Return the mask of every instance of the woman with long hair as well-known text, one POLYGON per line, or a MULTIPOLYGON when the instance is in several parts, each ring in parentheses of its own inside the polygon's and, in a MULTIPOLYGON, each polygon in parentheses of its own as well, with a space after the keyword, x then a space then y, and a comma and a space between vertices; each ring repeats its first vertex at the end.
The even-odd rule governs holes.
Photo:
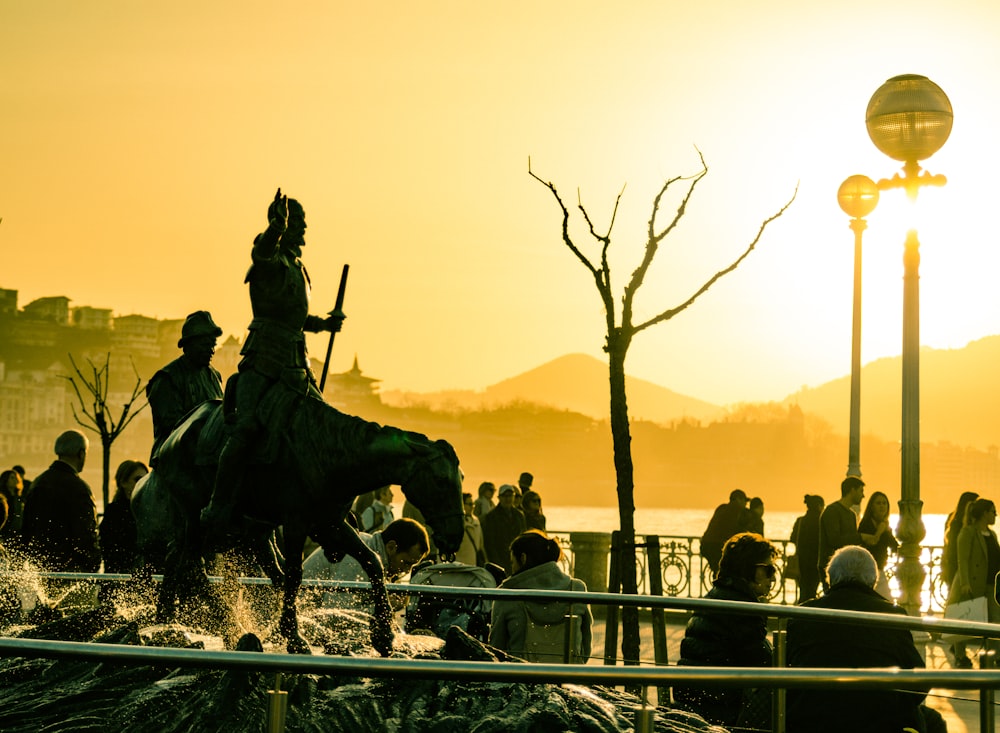
POLYGON ((966 508, 972 502, 980 497, 976 492, 967 491, 960 494, 955 510, 949 514, 946 520, 943 548, 941 577, 950 588, 957 569, 956 549, 958 536, 964 524, 966 508))
MULTIPOLYGON (((565 661, 563 651, 567 626, 566 617, 571 616, 572 629, 569 633, 572 641, 569 662, 585 663, 591 652, 592 636, 592 617, 589 607, 583 603, 568 603, 557 601, 496 600, 493 606, 489 642, 492 646, 529 661, 560 663, 565 661)), ((529 530, 516 537, 510 544, 511 575, 499 585, 500 589, 538 589, 586 592, 586 583, 564 573, 559 566, 562 550, 557 541, 538 530, 529 530)))
POLYGON ((137 482, 149 472, 144 462, 133 460, 125 460, 118 467, 115 474, 116 493, 106 508, 99 529, 99 537, 105 573, 131 573, 135 568, 137 559, 136 544, 136 522, 131 510, 131 497, 137 482))
MULTIPOLYGON (((966 509, 964 525, 959 533, 956 548, 956 571, 948 598, 948 604, 961 602, 981 597, 987 598, 988 622, 1000 624, 1000 608, 994 596, 994 583, 1000 568, 1000 544, 991 526, 995 523, 997 514, 993 501, 980 498, 969 503, 966 509)), ((965 653, 965 643, 953 644, 952 651, 955 655, 955 665, 959 668, 969 668, 973 665, 965 653)), ((996 643, 989 643, 988 647, 993 648, 996 643)))
POLYGON ((858 526, 858 530, 862 540, 862 546, 870 552, 875 559, 879 574, 875 587, 876 592, 888 600, 892 600, 885 572, 890 548, 893 552, 898 549, 898 543, 893 534, 889 524, 890 508, 890 503, 886 494, 877 490, 870 497, 858 526))
MULTIPOLYGON (((679 666, 772 667, 772 650, 767 638, 766 616, 762 616, 698 610, 688 623, 681 644, 679 666)), ((706 598, 729 601, 766 602, 775 581, 778 550, 772 543, 757 534, 747 532, 734 535, 724 545, 718 573, 706 598)), ((674 688, 674 700, 683 707, 699 714, 711 723, 727 727, 768 728, 770 724, 770 690, 763 688, 714 688, 704 689, 679 686, 674 688)))

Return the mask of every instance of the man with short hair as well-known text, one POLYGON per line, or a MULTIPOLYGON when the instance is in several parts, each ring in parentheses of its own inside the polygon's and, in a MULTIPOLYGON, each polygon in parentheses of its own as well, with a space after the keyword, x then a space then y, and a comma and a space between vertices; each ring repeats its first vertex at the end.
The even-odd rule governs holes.
POLYGON ((849 476, 841 482, 842 495, 839 501, 832 502, 822 511, 820 522, 818 568, 824 589, 827 589, 826 568, 830 559, 839 548, 851 545, 861 545, 862 541, 858 529, 858 515, 852 507, 860 504, 864 496, 865 483, 860 477, 849 476))
POLYGON ((724 544, 733 536, 739 532, 747 506, 748 497, 742 489, 735 489, 730 494, 728 503, 720 505, 716 508, 710 521, 700 541, 701 554, 713 570, 713 574, 717 572, 724 544))
POLYGON ((481 520, 484 542, 488 561, 502 567, 509 575, 511 571, 510 544, 515 538, 526 530, 526 521, 523 512, 515 506, 516 487, 510 484, 503 484, 499 490, 499 504, 481 520))
MULTIPOLYGON (((922 706, 926 693, 894 690, 857 690, 839 691, 834 687, 820 690, 788 689, 787 730, 791 733, 842 733, 879 733, 911 728, 917 731, 927 731, 927 722, 940 723, 940 716, 922 706)), ((915 645, 910 630, 862 623, 841 623, 809 618, 792 618, 787 623, 788 666, 803 668, 856 668, 895 667, 905 669, 923 668, 925 664, 915 645)), ((858 546, 846 546, 835 551, 828 568, 829 591, 822 597, 802 603, 803 607, 904 615, 906 611, 880 596, 874 589, 879 574, 875 561, 867 550, 858 546)))
POLYGON ((33 483, 32 490, 25 502, 22 530, 23 539, 29 556, 44 570, 55 572, 97 572, 102 562, 98 536, 96 507, 90 487, 79 475, 85 465, 89 443, 85 435, 77 430, 68 430, 59 435, 53 448, 57 458, 33 483))
POLYGON ((222 335, 222 329, 216 325, 208 311, 197 311, 186 316, 178 345, 183 351, 182 355, 169 363, 155 373, 146 386, 146 394, 152 415, 154 444, 151 455, 151 461, 162 442, 190 411, 207 400, 221 399, 223 395, 221 374, 210 364, 214 355, 218 337, 222 335))
MULTIPOLYGON (((372 533, 359 533, 365 544, 377 554, 385 571, 386 582, 394 582, 406 574, 428 554, 429 540, 426 529, 417 521, 407 518, 402 518, 394 521, 383 530, 372 533)), ((353 556, 347 555, 337 563, 332 563, 327 559, 323 548, 317 548, 304 562, 302 568, 303 578, 342 581, 365 581, 370 580, 361 565, 353 556)), ((323 592, 322 603, 323 607, 358 607, 353 594, 336 591, 323 592)))
POLYGON ((391 485, 387 485, 375 490, 374 502, 363 510, 360 520, 362 532, 370 533, 386 529, 394 520, 392 505, 393 494, 391 485))

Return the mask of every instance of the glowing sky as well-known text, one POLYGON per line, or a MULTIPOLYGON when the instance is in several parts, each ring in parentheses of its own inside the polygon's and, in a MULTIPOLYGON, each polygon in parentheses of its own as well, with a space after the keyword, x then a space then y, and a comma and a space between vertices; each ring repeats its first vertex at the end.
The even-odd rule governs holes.
MULTIPOLYGON (((333 370, 346 371, 356 353, 366 374, 383 379, 383 389, 480 388, 569 352, 600 355, 605 323, 593 281, 560 241, 560 214, 548 191, 527 175, 527 161, 574 205, 577 189, 599 228, 606 227, 616 194, 626 185, 611 251, 617 292, 640 259, 652 199, 664 178, 698 171, 697 145, 710 167, 680 228, 663 247, 636 304, 642 316, 677 304, 742 251, 764 218, 778 209, 800 183, 799 199, 746 263, 675 320, 638 335, 626 364, 630 373, 715 403, 773 399, 849 372, 853 236, 836 202, 837 186, 851 173, 887 178, 898 168, 868 141, 863 118, 870 95, 888 78, 905 72, 926 75, 947 91, 956 112, 952 138, 925 167, 949 177, 948 187, 920 194, 922 343, 954 348, 1000 330, 994 183, 1000 149, 992 140, 1000 113, 1000 4, 993 2, 854 1, 554 2, 299 3, 186 1, 163 3, 0 0, 0 218, 0 287, 19 289, 21 305, 41 296, 67 295, 73 303, 173 319, 206 307, 227 332, 242 337, 251 314, 243 279, 253 236, 264 227, 267 205, 277 185, 304 204, 309 226, 304 257, 314 285, 314 313, 331 309, 343 263, 352 265, 346 307, 349 318, 335 348, 333 370)), ((886 193, 865 234, 863 361, 900 353, 903 193, 886 193)))

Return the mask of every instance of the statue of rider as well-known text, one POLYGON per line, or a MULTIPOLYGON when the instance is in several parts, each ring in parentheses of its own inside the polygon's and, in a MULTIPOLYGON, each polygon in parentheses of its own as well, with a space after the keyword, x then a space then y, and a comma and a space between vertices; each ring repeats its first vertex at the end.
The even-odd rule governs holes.
POLYGON ((303 384, 312 397, 322 399, 308 364, 304 332, 340 331, 344 315, 337 314, 324 318, 309 314, 310 279, 300 258, 306 227, 304 211, 299 202, 282 195, 280 187, 268 209, 268 228, 255 238, 251 253, 252 262, 244 281, 248 283, 253 316, 243 348, 237 374, 227 383, 225 401, 230 433, 221 452, 211 500, 200 515, 205 540, 210 546, 218 544, 236 529, 234 512, 239 501, 249 458, 256 442, 264 436, 265 428, 256 411, 264 395, 284 381, 303 384))
POLYGON ((221 373, 211 364, 218 338, 222 335, 222 329, 214 322, 210 313, 203 310, 188 314, 183 325, 178 347, 182 349, 182 355, 156 372, 146 385, 146 396, 152 415, 154 444, 151 454, 151 464, 155 462, 156 455, 160 445, 187 414, 202 402, 223 397, 221 373))

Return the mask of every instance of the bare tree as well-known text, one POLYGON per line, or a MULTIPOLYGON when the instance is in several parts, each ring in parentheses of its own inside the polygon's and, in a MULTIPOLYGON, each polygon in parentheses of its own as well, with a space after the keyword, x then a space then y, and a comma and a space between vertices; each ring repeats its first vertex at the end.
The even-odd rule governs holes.
MULTIPOLYGON (((592 237, 600 244, 599 262, 592 261, 574 242, 569 231, 570 213, 553 183, 545 181, 532 171, 529 157, 529 174, 549 189, 563 212, 562 231, 563 242, 592 275, 604 306, 607 334, 604 349, 608 353, 610 384, 610 415, 622 546, 618 566, 621 570, 622 594, 637 593, 635 532, 634 527, 634 482, 624 365, 628 349, 636 334, 656 324, 667 321, 682 312, 722 277, 736 269, 755 247, 769 224, 784 214, 795 198, 798 189, 781 209, 763 222, 753 240, 731 264, 717 272, 683 302, 644 320, 636 319, 633 313, 633 301, 662 242, 678 225, 697 185, 709 171, 699 150, 702 169, 693 176, 672 178, 666 181, 654 198, 643 258, 625 287, 621 301, 621 320, 617 319, 608 255, 611 244, 611 233, 624 189, 617 196, 606 234, 598 234, 588 212, 578 197, 578 208, 592 237), (661 229, 657 228, 657 218, 663 198, 671 187, 682 181, 687 182, 687 188, 671 221, 661 229)), ((626 664, 638 664, 640 641, 637 607, 625 607, 622 612, 622 653, 626 664)))
POLYGON ((69 358, 77 377, 68 376, 64 377, 72 386, 79 404, 80 412, 71 404, 74 417, 79 425, 98 434, 102 445, 102 491, 104 506, 109 504, 110 458, 112 444, 125 428, 148 403, 145 402, 133 411, 132 408, 136 400, 142 393, 141 380, 134 364, 130 359, 135 377, 135 383, 130 396, 122 406, 121 414, 116 422, 109 408, 108 399, 110 376, 110 353, 102 366, 96 365, 91 359, 87 359, 91 372, 90 378, 84 375, 70 353, 69 358), (88 394, 84 399, 83 390, 88 394))

